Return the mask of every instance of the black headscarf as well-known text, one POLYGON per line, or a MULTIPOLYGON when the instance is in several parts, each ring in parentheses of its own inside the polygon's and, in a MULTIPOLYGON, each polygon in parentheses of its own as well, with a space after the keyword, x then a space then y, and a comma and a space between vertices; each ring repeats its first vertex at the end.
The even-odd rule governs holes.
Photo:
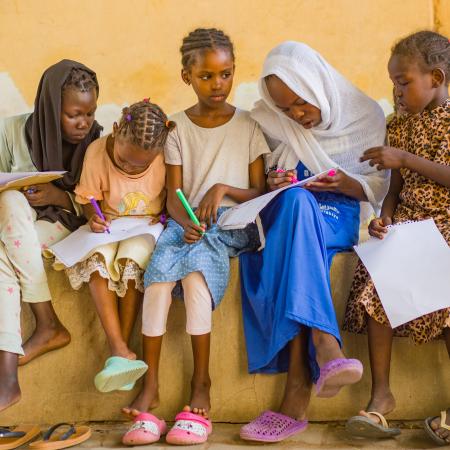
MULTIPOLYGON (((58 187, 66 191, 72 192, 79 180, 86 150, 89 144, 100 136, 102 128, 95 120, 88 134, 83 141, 77 144, 72 144, 63 140, 61 126, 61 116, 62 88, 72 69, 82 69, 92 75, 96 82, 98 95, 98 85, 95 72, 78 62, 69 60, 63 60, 44 71, 37 92, 34 111, 27 120, 25 127, 25 135, 31 158, 38 171, 56 171, 63 170, 67 171, 63 178, 52 182, 58 187)), ((40 207, 34 207, 37 213, 37 218, 53 222, 58 221, 71 231, 76 229, 85 222, 85 218, 74 214, 60 207, 51 205, 40 207)))

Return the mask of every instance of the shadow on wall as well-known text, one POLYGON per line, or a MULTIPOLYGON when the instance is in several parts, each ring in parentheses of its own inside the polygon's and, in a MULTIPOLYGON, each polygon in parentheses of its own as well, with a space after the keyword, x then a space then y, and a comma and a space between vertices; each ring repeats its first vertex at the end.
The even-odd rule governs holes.
MULTIPOLYGON (((0 117, 6 117, 33 111, 32 105, 27 105, 22 95, 7 72, 2 72, 0 75, 0 91, 2 94, 2 101, 0 104, 0 117)), ((250 110, 255 102, 260 98, 256 82, 240 83, 235 90, 235 94, 231 103, 241 109, 250 110)), ((109 133, 112 129, 113 123, 120 117, 122 108, 127 105, 109 104, 103 104, 98 107, 96 114, 96 119, 104 128, 104 133, 109 133)), ((393 108, 390 101, 383 98, 378 101, 386 116, 393 112, 393 108)), ((174 113, 170 108, 166 108, 169 112, 174 113)), ((133 98, 130 103, 139 100, 133 98)))

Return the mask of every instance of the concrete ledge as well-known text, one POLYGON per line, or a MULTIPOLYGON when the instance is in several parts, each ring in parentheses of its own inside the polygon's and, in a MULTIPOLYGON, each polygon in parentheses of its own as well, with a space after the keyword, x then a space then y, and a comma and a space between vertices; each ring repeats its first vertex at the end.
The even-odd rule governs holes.
MULTIPOLYGON (((53 423, 64 421, 87 421, 124 420, 119 409, 133 399, 137 392, 100 394, 93 385, 94 375, 101 369, 107 354, 106 341, 87 288, 74 293, 63 274, 49 270, 49 281, 57 313, 72 334, 72 343, 66 348, 46 355, 19 369, 22 401, 1 414, 2 425, 24 422, 53 423)), ((242 325, 238 269, 238 260, 233 260, 231 281, 222 304, 214 314, 211 362, 213 419, 218 422, 244 422, 253 418, 265 409, 277 407, 282 395, 284 375, 248 375, 242 325)), ((434 342, 417 348, 405 339, 397 339, 394 345, 391 379, 393 389, 397 396, 397 410, 390 416, 394 419, 419 419, 435 414, 450 404, 449 376, 450 365, 443 342, 434 342)), ((185 333, 185 314, 182 302, 173 303, 163 348, 161 366, 161 406, 154 412, 170 421, 188 399, 192 362, 190 342, 185 333)), ((343 391, 331 401, 313 398, 309 412, 309 419, 319 421, 346 419, 366 405, 370 391, 370 375, 366 337, 344 334, 345 354, 362 359, 366 370, 363 380, 358 384, 343 391)), ((356 263, 356 255, 349 253, 336 255, 331 272, 333 295, 340 322, 343 316, 346 301, 356 263)), ((31 330, 31 316, 25 305, 23 316, 25 333, 31 330)), ((140 348, 139 326, 136 326, 133 349, 140 348)))

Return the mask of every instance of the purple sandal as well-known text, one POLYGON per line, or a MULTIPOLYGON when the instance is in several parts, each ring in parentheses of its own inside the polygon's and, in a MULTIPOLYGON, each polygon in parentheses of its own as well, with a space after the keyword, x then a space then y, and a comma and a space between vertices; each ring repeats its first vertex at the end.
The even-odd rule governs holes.
POLYGON ((307 419, 299 421, 283 414, 270 411, 265 411, 258 417, 248 424, 242 427, 240 431, 240 435, 241 439, 245 440, 263 442, 279 442, 305 430, 308 425, 307 419))
POLYGON ((363 372, 363 367, 361 362, 356 359, 351 359, 340 358, 329 361, 320 368, 320 376, 316 384, 316 393, 317 397, 332 397, 336 395, 343 386, 356 383, 361 379, 363 372))

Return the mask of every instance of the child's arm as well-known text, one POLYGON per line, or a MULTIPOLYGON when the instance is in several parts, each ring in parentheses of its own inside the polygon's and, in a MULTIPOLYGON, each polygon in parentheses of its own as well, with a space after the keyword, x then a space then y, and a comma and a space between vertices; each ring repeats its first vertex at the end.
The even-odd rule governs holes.
POLYGON ((259 156, 256 160, 249 164, 249 172, 250 188, 246 189, 238 188, 229 185, 218 183, 211 187, 207 192, 201 201, 196 212, 197 216, 201 222, 209 223, 212 217, 214 224, 217 220, 217 211, 223 198, 225 195, 237 202, 240 203, 250 200, 262 194, 265 190, 265 178, 263 157, 259 156))
POLYGON ((387 231, 387 226, 392 224, 392 218, 399 202, 399 195, 403 186, 403 179, 399 171, 400 170, 393 169, 391 173, 390 185, 389 190, 383 202, 380 217, 372 220, 369 225, 369 234, 382 240, 387 231))
MULTIPOLYGON (((437 162, 431 161, 427 159, 394 147, 383 146, 370 149, 366 151, 360 161, 368 160, 371 166, 377 165, 377 169, 394 169, 407 168, 450 189, 450 166, 437 162)), ((447 152, 449 151, 449 143, 447 138, 445 147, 447 152)))
POLYGON ((184 238, 185 242, 192 244, 200 239, 204 230, 205 226, 202 227, 195 225, 189 217, 186 211, 182 205, 176 194, 176 189, 182 189, 182 165, 174 165, 166 164, 167 207, 167 209, 170 216, 172 218, 185 230, 184 238))
POLYGON ((96 233, 104 233, 109 227, 110 223, 101 219, 96 213, 93 206, 89 202, 88 204, 82 204, 83 212, 89 224, 92 231, 96 233))

